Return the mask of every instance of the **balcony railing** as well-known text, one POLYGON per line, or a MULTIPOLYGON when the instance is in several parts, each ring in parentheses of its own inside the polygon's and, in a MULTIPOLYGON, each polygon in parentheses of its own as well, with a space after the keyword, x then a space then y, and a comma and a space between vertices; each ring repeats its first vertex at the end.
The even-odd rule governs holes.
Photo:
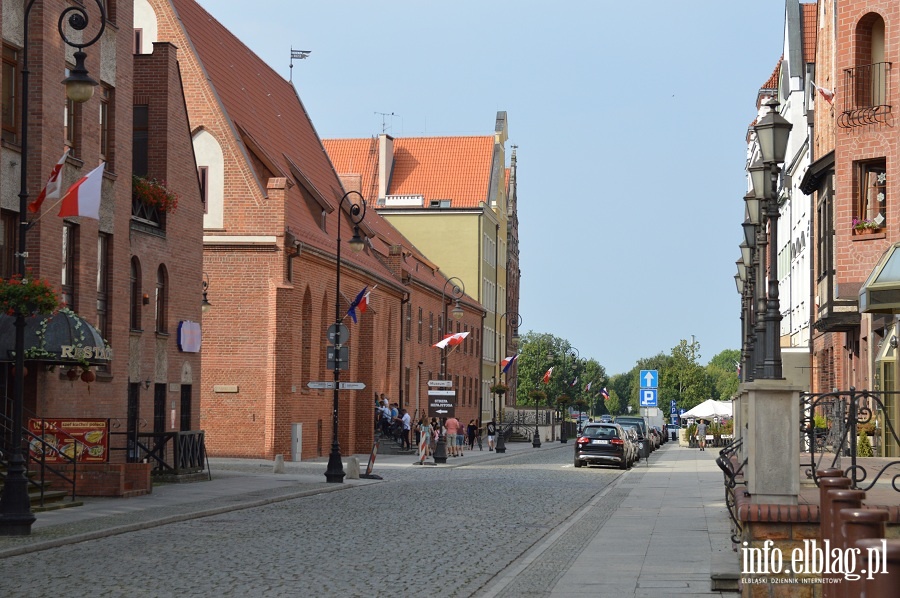
POLYGON ((838 118, 838 125, 845 128, 869 125, 885 122, 891 111, 891 105, 888 103, 891 97, 891 62, 881 62, 844 70, 843 85, 840 90, 842 105, 841 113, 838 118))

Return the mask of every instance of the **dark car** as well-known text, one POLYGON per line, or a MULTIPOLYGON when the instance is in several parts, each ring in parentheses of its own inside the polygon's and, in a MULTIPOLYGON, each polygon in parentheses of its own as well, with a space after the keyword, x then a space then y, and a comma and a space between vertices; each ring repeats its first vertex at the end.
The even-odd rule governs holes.
POLYGON ((591 423, 584 427, 575 444, 574 466, 579 467, 590 464, 610 464, 617 465, 622 469, 627 469, 630 463, 626 437, 622 427, 614 423, 591 423))

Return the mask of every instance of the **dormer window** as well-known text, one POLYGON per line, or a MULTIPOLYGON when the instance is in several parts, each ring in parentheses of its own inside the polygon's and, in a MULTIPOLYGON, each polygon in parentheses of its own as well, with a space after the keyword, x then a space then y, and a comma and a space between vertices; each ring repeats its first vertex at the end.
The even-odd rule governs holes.
POLYGON ((429 206, 429 207, 434 208, 450 208, 451 203, 451 199, 442 199, 438 200, 431 200, 429 206))

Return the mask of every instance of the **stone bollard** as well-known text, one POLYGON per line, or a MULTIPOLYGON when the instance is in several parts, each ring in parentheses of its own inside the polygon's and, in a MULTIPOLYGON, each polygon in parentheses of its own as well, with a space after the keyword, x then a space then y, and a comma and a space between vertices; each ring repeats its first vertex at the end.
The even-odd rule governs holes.
MULTIPOLYGON (((839 511, 838 517, 841 524, 842 532, 845 542, 844 548, 857 548, 857 541, 865 539, 880 539, 885 537, 885 524, 889 518, 889 514, 887 510, 867 509, 852 509, 844 508, 839 511)), ((862 595, 864 589, 865 575, 856 580, 847 579, 840 585, 840 590, 846 598, 854 598, 862 595)), ((868 570, 867 553, 864 549, 857 557, 855 573, 860 574, 862 569, 868 570)))
POLYGON ((436 464, 444 464, 447 462, 447 458, 446 443, 442 436, 436 443, 434 452, 433 457, 436 464))
MULTIPOLYGON (((823 546, 826 539, 832 544, 834 543, 832 530, 834 513, 831 507, 831 498, 828 492, 833 489, 848 489, 851 483, 850 479, 843 476, 841 470, 833 469, 821 472, 819 479, 820 501, 819 507, 820 521, 819 539, 823 546)), ((824 584, 822 598, 834 598, 837 594, 836 587, 830 584, 824 584)))
POLYGON ((876 551, 887 561, 877 568, 878 572, 871 575, 871 580, 869 574, 865 575, 863 598, 891 598, 897 595, 897 589, 900 585, 900 540, 886 540, 882 538, 874 539, 859 539, 856 544, 863 554, 869 554, 869 550, 876 551))
POLYGON ((275 456, 273 473, 277 474, 281 474, 285 473, 284 460, 283 454, 277 454, 275 456))
MULTIPOLYGON (((841 509, 859 509, 865 497, 865 492, 860 490, 842 489, 829 489, 827 493, 829 498, 831 527, 829 540, 831 549, 839 549, 843 551, 847 548, 847 542, 843 534, 842 523, 840 516, 841 509)), ((826 595, 830 598, 844 598, 846 583, 842 582, 827 586, 831 591, 826 595)), ((825 577, 843 580, 843 574, 833 573, 825 577)))
POLYGON ((348 479, 360 479, 360 466, 358 458, 354 456, 349 457, 347 462, 346 477, 348 479))

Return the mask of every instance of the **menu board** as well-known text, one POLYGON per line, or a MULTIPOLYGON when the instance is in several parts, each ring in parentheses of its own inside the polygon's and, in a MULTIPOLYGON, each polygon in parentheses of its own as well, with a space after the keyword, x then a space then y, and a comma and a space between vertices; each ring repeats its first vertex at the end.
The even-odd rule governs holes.
POLYGON ((31 458, 37 460, 43 459, 50 463, 62 463, 67 462, 66 456, 79 462, 104 463, 108 461, 109 451, 109 420, 94 420, 70 418, 48 419, 29 418, 28 427, 32 434, 43 438, 43 442, 31 436, 29 449, 31 458))

